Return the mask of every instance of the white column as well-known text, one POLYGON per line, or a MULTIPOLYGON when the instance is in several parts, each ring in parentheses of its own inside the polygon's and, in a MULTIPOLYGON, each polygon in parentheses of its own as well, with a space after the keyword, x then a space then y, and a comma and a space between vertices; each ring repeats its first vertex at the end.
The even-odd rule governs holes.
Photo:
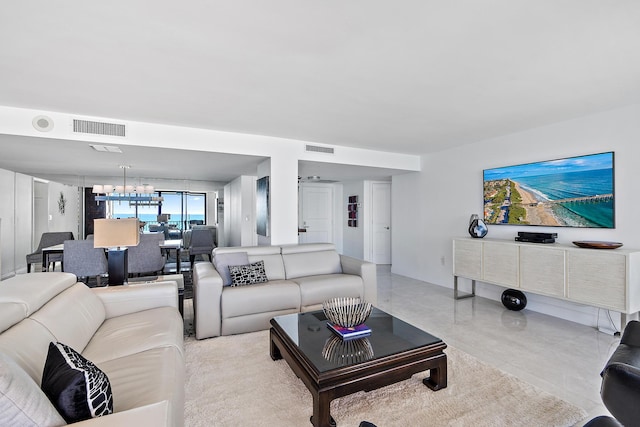
POLYGON ((271 220, 271 245, 294 244, 298 242, 298 193, 297 189, 298 169, 298 160, 294 156, 279 154, 271 157, 270 192, 271 220))

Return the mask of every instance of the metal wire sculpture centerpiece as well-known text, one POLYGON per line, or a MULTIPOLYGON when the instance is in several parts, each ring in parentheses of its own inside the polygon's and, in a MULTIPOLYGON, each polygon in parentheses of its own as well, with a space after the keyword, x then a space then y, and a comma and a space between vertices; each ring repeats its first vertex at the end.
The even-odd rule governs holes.
POLYGON ((339 298, 333 298, 323 302, 323 310, 326 317, 330 322, 341 327, 350 328, 364 323, 371 313, 373 307, 371 303, 366 302, 357 297, 343 297, 339 298))
POLYGON ((322 351, 322 354, 325 359, 339 366, 345 366, 364 362, 370 360, 374 357, 374 352, 372 346, 367 338, 363 338, 345 341, 335 336, 333 336, 326 341, 322 351))

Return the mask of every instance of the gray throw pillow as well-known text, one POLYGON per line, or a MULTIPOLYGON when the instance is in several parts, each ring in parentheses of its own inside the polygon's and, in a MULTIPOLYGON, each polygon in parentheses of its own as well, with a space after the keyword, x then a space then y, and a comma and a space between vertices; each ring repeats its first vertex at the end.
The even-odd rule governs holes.
POLYGON ((229 266, 241 265, 245 265, 249 264, 248 256, 246 252, 235 252, 233 253, 228 253, 216 254, 214 257, 214 264, 216 269, 222 278, 223 282, 223 286, 230 286, 232 282, 231 276, 229 272, 229 266))

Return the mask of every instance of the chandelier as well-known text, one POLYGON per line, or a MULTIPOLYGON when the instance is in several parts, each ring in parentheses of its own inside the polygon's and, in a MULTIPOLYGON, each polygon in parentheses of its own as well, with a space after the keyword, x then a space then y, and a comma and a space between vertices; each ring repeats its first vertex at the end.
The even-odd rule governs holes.
POLYGON ((140 205, 149 206, 157 206, 164 198, 154 195, 155 190, 153 186, 149 185, 127 185, 126 178, 126 171, 132 166, 126 165, 118 165, 123 171, 123 185, 113 185, 107 184, 99 185, 93 185, 92 192, 95 196, 96 202, 103 201, 123 201, 128 202, 130 206, 140 205))

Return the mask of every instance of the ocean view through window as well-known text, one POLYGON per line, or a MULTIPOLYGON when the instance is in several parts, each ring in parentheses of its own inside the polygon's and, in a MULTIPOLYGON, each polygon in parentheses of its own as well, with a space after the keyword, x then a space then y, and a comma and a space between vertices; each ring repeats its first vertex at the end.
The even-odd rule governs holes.
POLYGON ((149 224, 156 224, 158 215, 163 214, 169 214, 170 218, 167 224, 180 230, 186 230, 190 228, 190 221, 206 224, 206 193, 197 193, 174 191, 158 191, 154 195, 162 196, 164 200, 157 206, 130 206, 125 202, 114 202, 113 209, 113 218, 123 218, 136 217, 142 222, 146 223, 143 231, 149 231, 149 224))

